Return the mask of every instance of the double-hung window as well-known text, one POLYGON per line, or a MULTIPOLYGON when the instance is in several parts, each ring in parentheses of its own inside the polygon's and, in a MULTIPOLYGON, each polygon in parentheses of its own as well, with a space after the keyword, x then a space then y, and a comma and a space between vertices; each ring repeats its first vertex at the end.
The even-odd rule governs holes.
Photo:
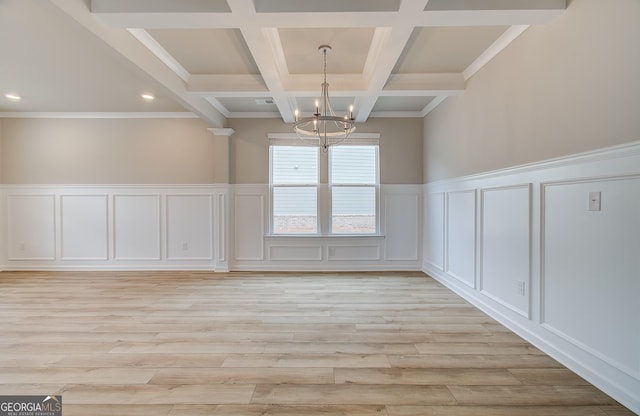
POLYGON ((286 146, 276 145, 270 147, 272 206, 272 233, 277 234, 317 234, 319 230, 318 211, 319 165, 319 148, 302 146, 286 146))
POLYGON ((377 144, 350 144, 332 147, 324 154, 319 147, 289 144, 277 144, 271 143, 270 148, 271 227, 271 234, 279 235, 373 235, 378 233, 379 156, 377 144))
POLYGON ((349 145, 330 148, 329 161, 329 182, 331 198, 331 234, 374 234, 377 230, 377 209, 378 171, 377 160, 378 146, 370 145, 349 145))

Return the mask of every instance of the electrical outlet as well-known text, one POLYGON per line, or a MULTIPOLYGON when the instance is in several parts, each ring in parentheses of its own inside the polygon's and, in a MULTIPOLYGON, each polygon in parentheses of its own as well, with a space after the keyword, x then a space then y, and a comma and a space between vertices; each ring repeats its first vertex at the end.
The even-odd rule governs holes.
POLYGON ((188 251, 189 247, 188 242, 183 242, 182 245, 182 250, 184 251, 188 251))
POLYGON ((525 294, 525 282, 523 281, 518 281, 517 284, 517 291, 519 295, 524 296, 525 294))
POLYGON ((589 192, 589 201, 588 210, 591 211, 600 211, 601 209, 601 192, 589 192))

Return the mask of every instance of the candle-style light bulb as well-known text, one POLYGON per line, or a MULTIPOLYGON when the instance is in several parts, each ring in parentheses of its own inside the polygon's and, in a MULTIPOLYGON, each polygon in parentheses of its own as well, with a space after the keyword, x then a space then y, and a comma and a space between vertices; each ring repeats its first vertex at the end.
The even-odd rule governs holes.
POLYGON ((317 99, 315 102, 316 110, 316 114, 319 114, 319 102, 317 99))
POLYGON ((299 110, 297 109, 295 109, 294 113, 295 121, 298 121, 299 114, 299 110))
POLYGON ((350 105, 350 119, 353 119, 353 109, 354 109, 353 105, 350 105))

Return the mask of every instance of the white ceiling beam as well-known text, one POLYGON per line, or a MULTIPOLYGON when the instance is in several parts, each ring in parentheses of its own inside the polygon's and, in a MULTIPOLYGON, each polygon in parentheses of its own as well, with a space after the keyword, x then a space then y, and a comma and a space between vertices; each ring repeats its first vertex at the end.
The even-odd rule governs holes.
POLYGON ((393 20, 395 24, 390 28, 376 33, 375 39, 376 43, 375 48, 371 48, 370 52, 373 56, 368 57, 364 67, 368 72, 368 94, 357 99, 355 104, 356 110, 356 121, 363 122, 367 120, 376 102, 380 92, 382 91, 390 76, 413 31, 414 26, 409 24, 417 14, 421 14, 429 0, 403 0, 398 13, 398 18, 393 20))
MULTIPOLYGON (((321 87, 323 80, 322 75, 316 74, 296 74, 283 76, 283 84, 287 92, 294 92, 298 95, 306 95, 319 96, 321 93, 321 87)), ((358 92, 361 94, 366 92, 368 88, 368 83, 364 76, 360 74, 330 74, 327 80, 329 84, 329 90, 331 95, 338 94, 345 91, 358 92)))
POLYGON ((515 25, 508 29, 491 45, 463 71, 464 81, 468 80, 484 66, 496 56, 514 40, 519 36, 527 29, 529 28, 529 25, 515 25))
POLYGON ((439 74, 395 74, 390 76, 388 81, 384 88, 379 95, 390 96, 397 96, 401 91, 406 93, 401 95, 435 95, 444 94, 449 95, 463 92, 465 88, 465 79, 461 73, 443 73, 439 74))
POLYGON ((91 33, 105 43, 113 52, 118 57, 128 63, 133 70, 142 72, 149 76, 177 102, 196 114, 214 127, 224 127, 226 123, 225 117, 202 98, 188 94, 185 82, 130 33, 123 29, 116 29, 105 26, 95 19, 87 10, 87 6, 84 0, 51 0, 51 3, 66 13, 91 33))
MULTIPOLYGON (((124 28, 167 29, 191 28, 195 29, 214 28, 237 28, 243 26, 244 22, 238 15, 227 13, 93 13, 108 26, 124 28)), ((412 20, 414 26, 455 26, 545 24, 563 12, 555 9, 544 9, 542 10, 487 10, 477 11, 467 10, 427 11, 415 13, 412 20)), ((296 28, 345 28, 384 27, 397 18, 397 12, 387 12, 383 13, 363 13, 357 14, 331 13, 279 14, 255 17, 261 27, 296 28)))
POLYGON ((182 7, 178 0, 174 0, 169 7, 163 2, 132 0, 133 4, 129 6, 129 0, 93 0, 91 12, 109 26, 125 28, 237 28, 250 25, 267 28, 310 28, 383 27, 393 26, 400 16, 407 17, 413 26, 452 26, 538 24, 546 23, 560 14, 566 9, 566 0, 432 0, 425 11, 426 0, 403 0, 398 11, 325 12, 294 12, 256 13, 252 1, 249 8, 238 6, 237 0, 229 0, 230 11, 221 11, 221 7, 196 8, 188 2, 182 7), (403 10, 411 8, 414 12, 408 16, 403 10), (423 7, 412 7, 417 4, 423 7))
POLYGON ((223 94, 228 92, 232 92, 240 94, 249 93, 256 97, 271 96, 269 91, 260 75, 231 74, 217 75, 212 74, 210 75, 191 75, 186 89, 191 93, 200 94, 213 92, 223 94))
POLYGON ((92 12, 106 23, 123 27, 162 28, 239 28, 261 75, 191 75, 176 71, 188 83, 186 89, 190 96, 207 98, 224 116, 229 114, 214 97, 272 97, 285 123, 292 122, 297 97, 315 96, 319 94, 320 79, 313 75, 289 74, 286 60, 277 28, 317 28, 372 27, 376 28, 362 74, 332 74, 330 91, 333 96, 355 96, 356 120, 363 123, 369 117, 379 96, 418 96, 433 95, 439 97, 421 113, 430 111, 447 96, 461 93, 464 89, 464 82, 521 33, 528 24, 546 23, 566 9, 566 0, 384 0, 369 10, 365 3, 340 0, 307 10, 310 4, 302 4, 295 0, 280 0, 277 4, 272 1, 236 0, 92 0, 92 12), (462 74, 391 74, 415 27, 430 26, 508 25, 518 25, 510 29, 462 74), (354 5, 363 9, 356 13, 345 9, 354 5))
POLYGON ((566 9, 567 4, 567 0, 430 0, 426 9, 429 11, 454 10, 503 10, 507 9, 524 10, 540 10, 553 9, 562 10, 566 9))
POLYGON ((225 0, 90 0, 92 12, 120 12, 125 11, 133 13, 144 11, 150 11, 158 13, 175 12, 230 12, 229 8, 225 0))
POLYGON ((243 23, 239 28, 259 70, 265 85, 270 92, 276 106, 285 122, 293 122, 293 110, 290 106, 291 104, 287 96, 284 92, 284 87, 282 83, 282 71, 286 70, 286 64, 283 69, 284 54, 279 52, 279 41, 277 29, 256 25, 256 15, 253 0, 227 0, 234 15, 238 15, 243 23))
POLYGON ((482 10, 478 11, 466 10, 438 11, 431 11, 424 14, 416 23, 417 26, 433 27, 438 26, 492 26, 515 25, 523 25, 544 24, 561 14, 561 11, 555 10, 482 10))
POLYGON ((448 97, 446 96, 437 96, 427 104, 423 109, 420 114, 421 117, 425 117, 427 115, 432 111, 439 105, 448 97))
MULTIPOLYGON (((382 96, 417 96, 429 92, 436 94, 453 94, 464 90, 465 80, 462 73, 443 74, 399 74, 391 75, 388 82, 378 94, 382 96)), ((271 93, 265 86, 260 76, 256 75, 192 75, 188 87, 188 91, 193 94, 222 97, 270 97, 271 93)), ((362 75, 350 74, 333 74, 330 85, 330 92, 332 96, 358 96, 367 92, 366 82, 362 75)), ((286 78, 283 94, 288 96, 309 97, 320 96, 320 81, 317 75, 293 75, 286 78)))
POLYGON ((190 77, 190 73, 170 54, 144 29, 128 29, 129 32, 152 52, 156 56, 180 77, 183 81, 188 82, 190 77))
POLYGON ((421 16, 420 26, 461 26, 484 25, 521 25, 542 24, 548 22, 566 10, 566 0, 439 0, 430 0, 427 9, 421 16))

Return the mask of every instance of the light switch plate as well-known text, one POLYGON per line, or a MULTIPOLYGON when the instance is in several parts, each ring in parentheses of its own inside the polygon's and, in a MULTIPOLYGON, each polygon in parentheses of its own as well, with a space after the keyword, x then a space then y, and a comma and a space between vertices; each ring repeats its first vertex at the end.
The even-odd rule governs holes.
POLYGON ((589 211, 600 211, 601 209, 601 192, 589 192, 589 211))

